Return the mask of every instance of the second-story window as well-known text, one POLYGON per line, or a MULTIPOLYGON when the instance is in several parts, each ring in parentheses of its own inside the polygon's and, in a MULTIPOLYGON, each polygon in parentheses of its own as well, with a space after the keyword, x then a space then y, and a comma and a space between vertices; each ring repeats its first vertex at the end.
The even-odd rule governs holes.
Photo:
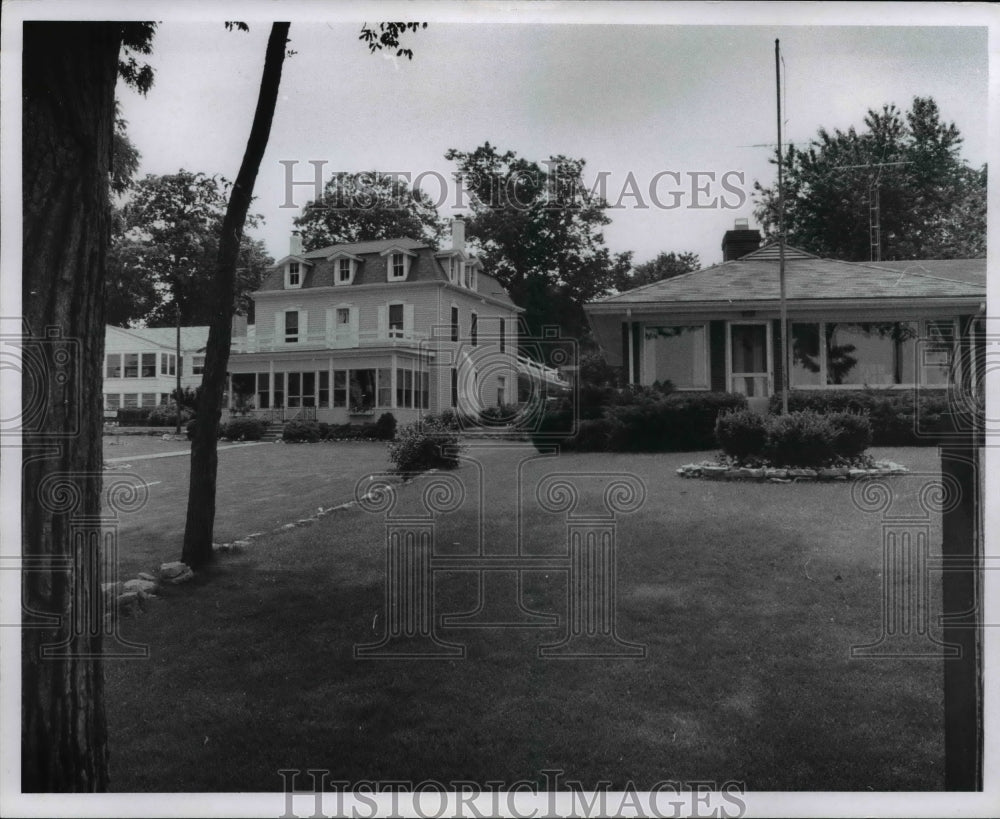
POLYGON ((459 310, 457 306, 452 306, 451 311, 451 340, 456 343, 459 339, 460 328, 459 325, 459 310))
POLYGON ((471 346, 478 346, 478 315, 474 311, 471 315, 470 332, 471 346))
POLYGON ((297 310, 290 310, 285 312, 285 343, 297 343, 299 339, 299 314, 297 310))
POLYGON ((350 323, 350 308, 337 308, 336 313, 336 324, 338 328, 346 328, 350 323))
POLYGON ((402 337, 404 328, 404 308, 402 304, 390 304, 388 312, 388 324, 390 337, 402 337))
POLYGON ((192 375, 199 375, 204 373, 205 360, 205 356, 201 355, 195 355, 192 359, 192 375))
POLYGON ((506 347, 505 330, 505 319, 500 317, 499 322, 499 346, 500 352, 505 352, 506 347))
POLYGON ((338 283, 346 283, 350 281, 351 277, 351 260, 346 258, 341 258, 338 262, 338 283))
POLYGON ((289 262, 288 276, 289 286, 293 287, 297 287, 301 285, 300 262, 289 262))

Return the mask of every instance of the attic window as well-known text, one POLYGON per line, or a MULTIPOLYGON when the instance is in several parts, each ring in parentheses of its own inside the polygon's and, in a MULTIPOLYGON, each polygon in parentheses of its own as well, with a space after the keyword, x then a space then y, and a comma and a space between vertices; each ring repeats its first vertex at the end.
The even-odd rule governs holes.
POLYGON ((296 288, 301 287, 301 276, 300 263, 296 261, 293 261, 288 263, 287 274, 287 286, 289 287, 296 288))
POLYGON ((403 279, 406 275, 406 257, 401 253, 393 253, 390 258, 390 279, 403 279))
POLYGON ((349 283, 352 277, 351 264, 351 260, 346 258, 342 258, 338 260, 338 275, 337 280, 339 284, 349 283))

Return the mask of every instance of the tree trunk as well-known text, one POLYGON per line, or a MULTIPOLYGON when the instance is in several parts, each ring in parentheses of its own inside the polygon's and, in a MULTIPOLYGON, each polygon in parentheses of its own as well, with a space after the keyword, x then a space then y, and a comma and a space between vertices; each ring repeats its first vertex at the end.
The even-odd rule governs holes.
POLYGON ((102 628, 80 628, 95 600, 100 601, 100 532, 102 452, 102 371, 104 340, 104 279, 109 227, 109 176, 114 115, 114 93, 121 36, 121 24, 25 22, 23 29, 23 307, 25 322, 22 373, 23 496, 22 525, 24 627, 22 631, 22 788, 24 792, 103 791, 108 783, 108 751, 103 695, 102 628), (36 612, 58 616, 58 623, 38 628, 36 612))
POLYGON ((256 111, 240 170, 232 190, 222 229, 212 298, 213 310, 206 350, 205 364, 192 445, 189 491, 182 560, 193 568, 200 568, 210 563, 213 557, 212 545, 215 511, 217 468, 218 464, 216 432, 220 419, 230 351, 235 294, 236 268, 243 230, 256 178, 268 140, 276 104, 289 27, 287 23, 273 23, 268 44, 256 111))

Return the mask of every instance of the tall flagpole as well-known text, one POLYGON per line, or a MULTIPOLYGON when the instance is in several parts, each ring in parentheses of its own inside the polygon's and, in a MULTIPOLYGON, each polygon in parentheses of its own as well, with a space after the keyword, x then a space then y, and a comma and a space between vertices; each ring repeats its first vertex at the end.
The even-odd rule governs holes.
POLYGON ((780 52, 779 39, 775 40, 775 56, 777 99, 777 140, 778 162, 778 199, 779 261, 780 322, 781 374, 782 414, 788 414, 789 365, 787 308, 786 301, 785 260, 784 196, 783 185, 782 128, 781 95, 780 52))

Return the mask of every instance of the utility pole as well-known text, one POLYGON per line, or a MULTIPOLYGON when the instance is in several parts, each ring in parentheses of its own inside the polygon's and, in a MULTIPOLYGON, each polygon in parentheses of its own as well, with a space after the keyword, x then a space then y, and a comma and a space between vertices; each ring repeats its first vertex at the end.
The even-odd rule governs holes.
POLYGON ((176 350, 175 371, 176 379, 175 406, 176 414, 175 418, 176 422, 175 435, 179 437, 181 428, 181 406, 180 402, 181 380, 181 319, 179 302, 175 296, 176 342, 176 350))
POLYGON ((778 190, 779 246, 779 287, 780 309, 780 340, 782 361, 781 376, 781 402, 783 414, 788 414, 789 360, 788 349, 788 332, 785 273, 785 240, 782 140, 781 85, 780 60, 780 41, 775 39, 775 50, 777 117, 778 190))

